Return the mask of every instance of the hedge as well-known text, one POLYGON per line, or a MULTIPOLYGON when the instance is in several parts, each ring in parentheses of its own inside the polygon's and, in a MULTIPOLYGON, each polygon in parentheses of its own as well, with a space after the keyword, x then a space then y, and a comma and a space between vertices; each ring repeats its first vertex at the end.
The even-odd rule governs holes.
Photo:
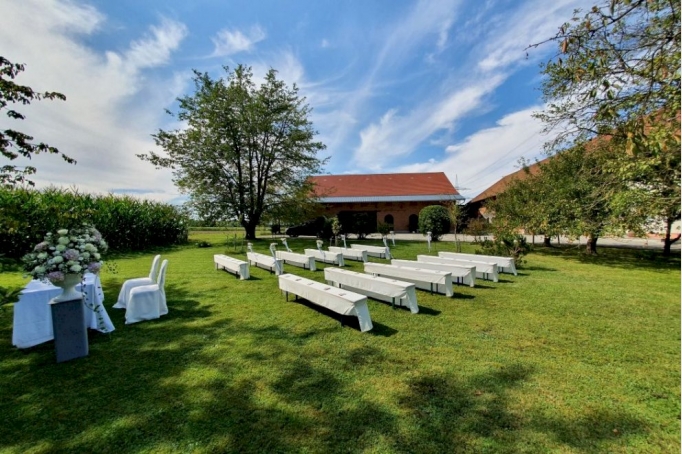
POLYGON ((43 190, 20 188, 9 189, 0 188, 0 253, 7 257, 18 258, 29 252, 37 242, 41 241, 47 232, 53 232, 61 228, 72 228, 87 222, 93 225, 98 229, 113 251, 134 251, 185 243, 188 237, 187 218, 175 207, 167 204, 125 196, 110 195, 94 195, 80 192, 75 189, 63 189, 51 187, 43 190))

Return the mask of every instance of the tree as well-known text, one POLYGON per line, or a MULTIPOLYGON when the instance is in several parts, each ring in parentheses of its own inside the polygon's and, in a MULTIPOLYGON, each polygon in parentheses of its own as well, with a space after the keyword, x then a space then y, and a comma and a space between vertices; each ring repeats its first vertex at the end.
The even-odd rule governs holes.
POLYGON ((256 227, 264 216, 276 212, 281 217, 281 207, 311 203, 312 188, 308 178, 311 174, 319 173, 324 162, 317 158, 316 153, 326 147, 322 143, 313 141, 316 132, 308 118, 311 110, 299 96, 297 87, 290 88, 276 78, 276 70, 270 69, 260 87, 254 84, 251 69, 239 64, 232 72, 225 66, 226 80, 214 80, 206 73, 194 72, 195 94, 178 99, 179 107, 178 120, 186 123, 186 128, 167 131, 160 130, 152 137, 168 156, 162 156, 153 152, 139 157, 160 167, 173 168, 174 182, 185 193, 190 195, 190 203, 199 214, 226 219, 235 219, 244 227, 247 239, 255 239, 256 227))
POLYGON ((461 252, 461 246, 459 241, 458 232, 460 226, 466 218, 467 213, 463 206, 459 204, 455 201, 452 201, 445 205, 447 210, 451 225, 453 226, 455 239, 455 247, 457 252, 461 252))
MULTIPOLYGON (((49 92, 39 93, 27 86, 17 84, 13 80, 26 69, 23 64, 14 64, 0 55, 0 111, 5 110, 8 118, 19 120, 23 120, 26 116, 11 108, 7 108, 11 104, 17 104, 27 105, 34 101, 44 99, 56 99, 65 100, 66 98, 63 94, 56 92, 49 92)), ((38 143, 33 142, 33 137, 13 129, 6 129, 0 132, 0 154, 11 161, 21 156, 30 159, 32 155, 43 153, 59 154, 67 163, 76 164, 75 160, 62 153, 56 148, 42 142, 38 143)), ((36 173, 35 167, 29 166, 21 168, 10 164, 0 167, 0 185, 7 187, 13 187, 18 184, 25 183, 33 187, 34 183, 26 177, 36 173)))
POLYGON ((425 235, 429 232, 432 232, 432 241, 439 241, 442 236, 450 231, 450 216, 447 208, 441 205, 433 205, 424 207, 420 212, 418 220, 419 232, 425 235))
POLYGON ((626 152, 615 154, 606 169, 631 187, 641 189, 623 193, 620 202, 624 212, 647 207, 649 216, 665 218, 668 232, 665 243, 666 254, 670 249, 670 226, 680 215, 680 3, 667 0, 608 0, 584 13, 576 10, 571 22, 565 23, 553 37, 532 47, 548 42, 554 42, 560 51, 544 66, 543 94, 548 107, 536 116, 545 122, 546 130, 556 132, 556 137, 546 146, 553 153, 572 143, 586 143, 597 137, 608 138, 613 148, 620 148, 626 152))

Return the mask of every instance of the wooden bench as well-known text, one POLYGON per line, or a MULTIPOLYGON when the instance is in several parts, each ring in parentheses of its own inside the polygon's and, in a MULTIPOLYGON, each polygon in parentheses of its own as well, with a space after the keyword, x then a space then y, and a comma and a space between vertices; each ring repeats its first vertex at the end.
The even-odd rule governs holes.
POLYGON ((391 303, 393 307, 398 306, 408 307, 413 314, 419 311, 414 283, 406 282, 342 269, 327 267, 324 271, 327 283, 365 295, 372 298, 391 303))
POLYGON ((314 256, 315 260, 325 263, 334 264, 340 266, 345 266, 343 254, 329 251, 322 251, 315 249, 304 249, 304 255, 314 256))
POLYGON ((247 252, 247 258, 249 263, 261 268, 266 269, 278 276, 283 274, 283 261, 268 255, 252 252, 247 252))
POLYGON ((439 252, 439 257, 475 261, 496 262, 498 266, 498 272, 502 272, 517 275, 514 259, 510 257, 495 256, 472 254, 448 252, 439 252))
POLYGON ((221 254, 217 254, 213 256, 216 269, 222 269, 231 273, 233 273, 237 276, 242 280, 249 279, 249 266, 248 262, 247 262, 221 254))
POLYGON ((409 267, 402 267, 368 262, 364 264, 364 272, 370 274, 378 276, 393 278, 413 283, 415 284, 417 288, 434 292, 442 293, 449 297, 453 297, 452 282, 452 276, 450 272, 409 267))
POLYGON ((493 262, 479 261, 465 260, 443 257, 445 256, 441 256, 439 252, 439 257, 433 257, 430 259, 432 263, 448 263, 463 266, 476 266, 476 277, 482 279, 491 280, 494 282, 498 282, 499 273, 497 263, 493 262))
POLYGON ((339 247, 335 247, 329 246, 328 248, 330 252, 339 253, 343 255, 344 259, 366 262, 368 261, 367 251, 358 249, 347 248, 339 247))
POLYGON ((283 251, 276 251, 276 258, 281 259, 284 263, 289 264, 311 270, 312 271, 316 271, 315 258, 312 256, 291 252, 283 251))
POLYGON ((285 296, 288 302, 288 294, 291 293, 312 303, 326 308, 342 315, 356 316, 359 320, 360 330, 364 332, 371 330, 373 327, 367 304, 367 297, 350 291, 341 289, 308 279, 291 274, 284 274, 279 276, 279 286, 280 290, 285 292, 285 296))
POLYGON ((354 249, 363 250, 367 252, 367 255, 384 259, 390 259, 391 257, 389 248, 384 246, 375 246, 355 244, 350 244, 351 248, 354 249))
POLYGON ((392 260, 390 264, 403 267, 412 267, 444 271, 449 271, 452 275, 453 284, 467 285, 471 287, 475 287, 475 281, 476 271, 475 266, 464 266, 449 264, 437 263, 429 262, 430 256, 425 256, 417 255, 417 261, 403 260, 392 260))

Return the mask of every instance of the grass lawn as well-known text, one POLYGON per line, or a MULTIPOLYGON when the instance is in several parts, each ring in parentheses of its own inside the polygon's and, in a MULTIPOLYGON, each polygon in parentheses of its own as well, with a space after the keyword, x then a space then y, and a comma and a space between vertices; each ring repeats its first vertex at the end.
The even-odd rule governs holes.
MULTIPOLYGON (((117 329, 110 336, 91 332, 89 357, 55 365, 52 342, 21 351, 11 346, 12 307, 0 312, 0 452, 267 452, 534 453, 611 452, 680 453, 680 260, 665 262, 643 252, 601 249, 599 258, 584 257, 577 249, 535 250, 517 276, 503 275, 499 283, 477 280, 477 288, 458 286, 454 298, 418 291, 419 315, 374 300, 368 303, 375 329, 367 333, 339 324, 339 318, 299 302, 285 302, 274 275, 252 266, 250 281, 240 281, 226 272, 213 270, 213 253, 246 256, 225 246, 225 232, 194 232, 191 241, 212 241, 212 248, 197 248, 195 244, 160 252, 169 260, 166 290, 170 314, 158 320, 125 326, 123 310, 111 309, 123 280, 147 275, 153 253, 117 257, 118 274, 102 273, 106 307, 117 329)), ((393 250, 396 258, 413 258, 427 249, 424 242, 399 242, 393 250)), ((0 286, 25 283, 20 272, 0 272, 0 286)), ((323 281, 323 274, 285 265, 285 271, 323 281)), ((314 239, 289 239, 289 246, 297 252, 314 245, 314 239)), ((255 241, 255 249, 265 253, 271 240, 255 241)), ((435 250, 452 250, 452 243, 434 243, 435 250)), ((361 270, 361 263, 348 261, 349 269, 361 270)))

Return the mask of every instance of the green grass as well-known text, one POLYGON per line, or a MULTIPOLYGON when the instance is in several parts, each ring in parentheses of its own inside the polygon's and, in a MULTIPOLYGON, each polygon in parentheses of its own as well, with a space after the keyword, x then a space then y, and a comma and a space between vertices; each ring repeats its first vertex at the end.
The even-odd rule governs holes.
MULTIPOLYGON (((225 246, 225 233, 193 233, 192 241, 211 241, 212 248, 197 248, 195 244, 162 251, 170 263, 167 277, 168 315, 158 320, 125 326, 123 311, 111 309, 124 279, 147 275, 152 253, 116 257, 119 274, 102 274, 107 309, 117 329, 110 336, 90 332, 90 356, 56 365, 51 342, 24 351, 11 347, 12 307, 0 312, 0 452, 379 452, 424 453, 464 452, 541 453, 631 452, 664 453, 680 452, 680 259, 668 263, 643 252, 601 249, 599 258, 584 257, 575 249, 536 250, 517 277, 503 274, 499 284, 479 280, 477 289, 458 285, 454 299, 418 290, 419 315, 374 300, 368 303, 375 329, 361 334, 350 319, 343 328, 337 317, 299 302, 285 302, 274 275, 252 267, 250 281, 240 281, 230 274, 213 269, 212 254, 245 255, 225 246)), ((427 250, 424 242, 399 242, 393 250, 397 258, 412 258, 427 250)), ((20 272, 0 273, 0 286, 24 283, 20 272)), ((285 271, 323 281, 323 274, 285 265, 285 271)), ((314 240, 289 239, 292 250, 314 247, 314 240)), ((266 253, 270 239, 255 242, 255 249, 266 253)), ((452 249, 452 244, 434 243, 436 250, 452 249)), ((350 269, 361 270, 361 264, 349 261, 350 269)))

